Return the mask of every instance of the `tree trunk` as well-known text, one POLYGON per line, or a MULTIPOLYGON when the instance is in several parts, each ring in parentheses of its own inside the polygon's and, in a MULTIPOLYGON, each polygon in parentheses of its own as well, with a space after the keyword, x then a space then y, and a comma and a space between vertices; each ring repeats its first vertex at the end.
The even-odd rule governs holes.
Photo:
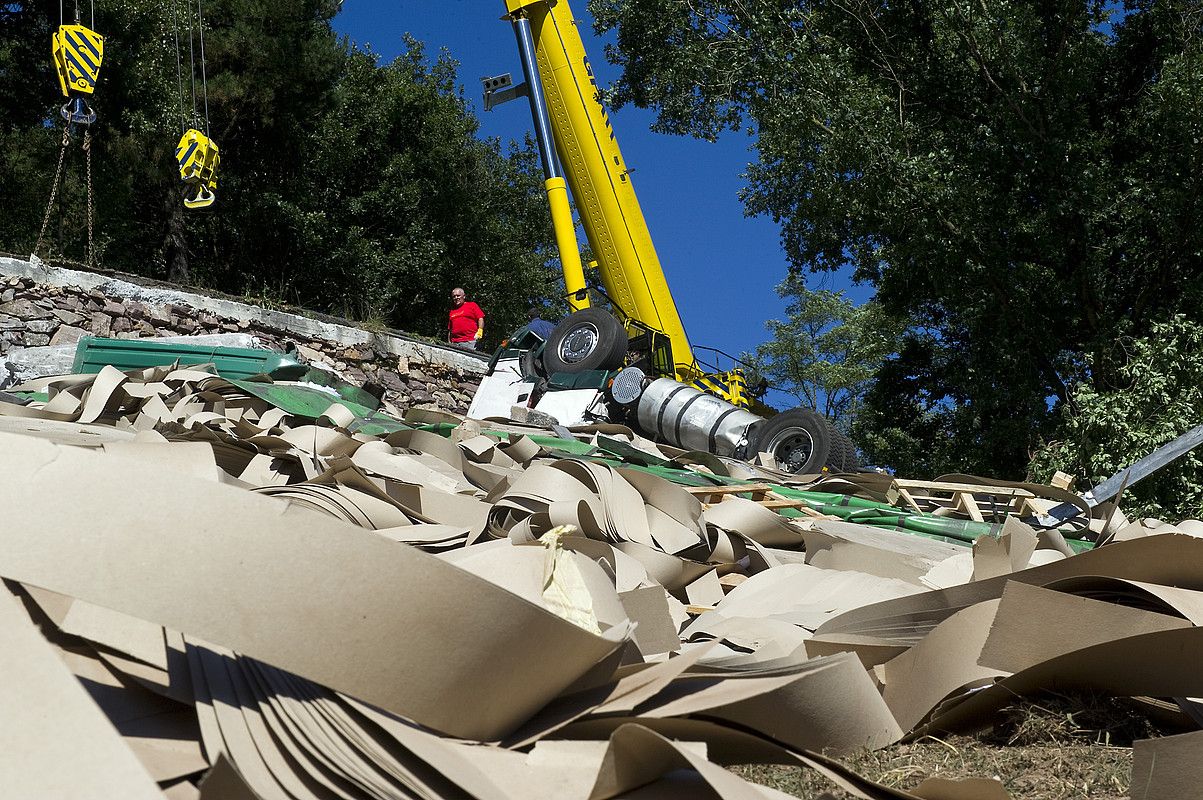
POLYGON ((189 284, 191 279, 188 258, 188 249, 185 235, 186 231, 184 210, 178 189, 174 185, 166 192, 167 216, 167 229, 164 241, 164 255, 168 273, 167 277, 170 282, 181 284, 189 284))

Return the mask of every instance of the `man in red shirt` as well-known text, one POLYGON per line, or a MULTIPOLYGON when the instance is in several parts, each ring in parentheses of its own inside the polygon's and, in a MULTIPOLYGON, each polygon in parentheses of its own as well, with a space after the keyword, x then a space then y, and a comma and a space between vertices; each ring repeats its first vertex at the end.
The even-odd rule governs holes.
POLYGON ((465 300, 466 294, 463 288, 457 287, 452 290, 451 295, 453 307, 449 310, 448 329, 448 341, 458 347, 475 350, 477 343, 483 336, 484 313, 475 302, 465 300))

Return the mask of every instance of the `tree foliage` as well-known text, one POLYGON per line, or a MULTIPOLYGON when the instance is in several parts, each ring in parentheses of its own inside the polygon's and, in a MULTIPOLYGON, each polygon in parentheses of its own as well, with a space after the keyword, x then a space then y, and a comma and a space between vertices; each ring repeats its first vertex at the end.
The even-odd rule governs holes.
POLYGON ((776 219, 791 266, 801 272, 851 267, 857 279, 875 285, 882 308, 911 325, 883 368, 858 422, 873 460, 935 472, 953 469, 1019 477, 1033 449, 1058 429, 1060 409, 1075 404, 1072 387, 1084 382, 1097 392, 1114 383, 1124 363, 1112 345, 1123 336, 1147 336, 1154 321, 1179 312, 1198 323, 1203 310, 1203 77, 1203 9, 1196 0, 1086 0, 887 3, 876 0, 591 0, 598 27, 618 32, 608 56, 624 68, 608 99, 656 108, 663 131, 712 138, 742 125, 756 137, 757 161, 749 167, 746 209, 776 219))
POLYGON ((893 349, 897 332, 876 303, 869 302, 858 307, 840 291, 808 289, 801 278, 793 275, 777 287, 778 296, 789 299, 784 320, 769 320, 765 326, 773 338, 757 348, 753 360, 756 370, 777 389, 795 396, 807 407, 817 409, 829 418, 847 423, 854 417, 875 373, 893 349))
MULTIPOLYGON (((495 322, 486 331, 499 336, 522 319, 530 302, 558 294, 547 263, 553 244, 536 156, 530 142, 509 147, 477 138, 478 125, 457 85, 455 63, 445 54, 432 62, 416 40, 391 64, 338 38, 330 26, 339 5, 331 0, 215 0, 205 3, 205 46, 210 132, 222 152, 217 204, 201 213, 182 209, 172 151, 184 127, 194 123, 186 0, 97 0, 95 28, 106 36, 105 64, 93 102, 100 118, 94 129, 93 164, 100 263, 108 268, 203 284, 228 292, 275 300, 443 337, 449 288, 463 284, 495 322), (177 35, 183 82, 182 103, 177 72, 177 35)), ((49 59, 49 36, 58 22, 58 5, 45 0, 20 0, 0 5, 0 178, 6 201, 0 209, 0 250, 32 252, 50 187, 62 131, 57 121, 58 90, 49 59)), ((65 177, 48 236, 51 255, 79 260, 84 253, 83 163, 78 134, 67 157, 65 177)), ((203 112, 203 94, 198 84, 196 108, 203 112)))
MULTIPOLYGON (((1124 353, 1124 363, 1116 372, 1116 383, 1099 390, 1086 382, 1076 388, 1074 408, 1065 407, 1062 438, 1043 447, 1032 462, 1035 478, 1047 481, 1057 469, 1086 477, 1092 486, 1203 422, 1199 411, 1203 406, 1203 328, 1181 314, 1167 321, 1153 324, 1149 336, 1121 341, 1118 348, 1124 353)), ((1120 505, 1129 517, 1154 516, 1173 522, 1203 516, 1203 459, 1196 450, 1125 491, 1120 505)))

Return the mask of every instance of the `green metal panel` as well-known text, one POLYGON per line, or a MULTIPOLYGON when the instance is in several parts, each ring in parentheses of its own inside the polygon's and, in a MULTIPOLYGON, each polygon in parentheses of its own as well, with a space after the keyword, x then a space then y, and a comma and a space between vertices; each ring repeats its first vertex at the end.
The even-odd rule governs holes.
POLYGON ((337 403, 349 409, 357 418, 348 428, 353 431, 360 431, 366 434, 376 435, 411 429, 409 425, 404 424, 374 409, 315 388, 295 385, 242 380, 229 380, 232 384, 249 394, 259 398, 294 416, 312 419, 319 417, 333 404, 337 403))
POLYGON ((290 356, 263 349, 220 347, 158 342, 152 339, 116 339, 96 337, 85 337, 78 343, 72 371, 77 374, 97 374, 103 366, 110 365, 122 371, 169 365, 176 362, 183 366, 213 363, 221 376, 230 379, 243 379, 264 373, 283 380, 300 378, 310 368, 290 356))

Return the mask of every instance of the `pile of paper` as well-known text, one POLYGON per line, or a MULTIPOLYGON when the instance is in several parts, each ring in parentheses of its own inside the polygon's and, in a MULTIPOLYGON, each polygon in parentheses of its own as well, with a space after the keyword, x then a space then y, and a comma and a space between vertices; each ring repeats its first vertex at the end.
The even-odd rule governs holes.
MULTIPOLYGON (((41 401, 0 403, 0 578, 0 787, 19 798, 442 798, 781 797, 722 768, 737 763, 783 763, 816 768, 844 790, 865 798, 1007 796, 997 781, 958 786, 935 780, 902 792, 849 773, 835 757, 929 733, 986 727, 1015 696, 1079 686, 1126 696, 1173 698, 1186 718, 1203 719, 1203 631, 1203 541, 1172 529, 1125 524, 1118 540, 1076 556, 1056 532, 1036 532, 1012 516, 971 548, 812 514, 790 519, 744 496, 706 504, 680 483, 706 483, 707 467, 681 468, 682 482, 583 447, 596 430, 560 448, 553 437, 497 423, 412 417, 412 430, 369 436, 339 404, 314 421, 294 418, 204 370, 154 369, 126 375, 109 368, 96 375, 49 379, 23 389, 46 393, 41 401)), ((1173 797, 1203 761, 1203 733, 1139 743, 1134 797, 1173 797)), ((888 489, 851 475, 841 483, 849 497, 881 499, 888 489)), ((631 452, 654 448, 629 435, 631 452)))

